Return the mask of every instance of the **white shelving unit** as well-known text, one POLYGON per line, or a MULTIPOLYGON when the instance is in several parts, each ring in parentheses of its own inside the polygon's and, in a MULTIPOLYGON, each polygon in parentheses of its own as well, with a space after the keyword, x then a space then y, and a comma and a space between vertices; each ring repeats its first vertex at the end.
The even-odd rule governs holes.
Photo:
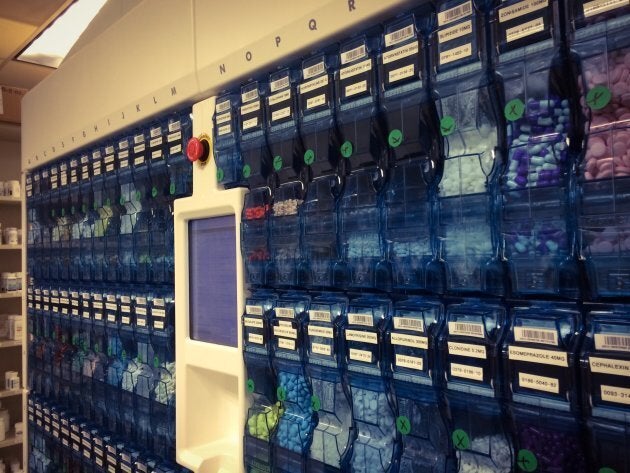
MULTIPOLYGON (((23 291, 0 292, 0 314, 22 314, 23 337, 18 340, 0 339, 0 402, 3 409, 7 409, 9 413, 10 429, 4 440, 0 441, 0 457, 6 464, 12 459, 20 459, 26 472, 26 444, 22 435, 15 436, 15 422, 24 421, 27 394, 26 387, 26 322, 22 302, 23 291), (5 371, 18 371, 21 381, 21 388, 14 390, 5 390, 4 375, 5 371)), ((11 125, 14 134, 0 134, 0 155, 3 165, 0 171, 0 181, 21 180, 20 151, 20 125, 11 125)), ((0 222, 2 230, 9 227, 23 228, 22 198, 10 196, 0 196, 0 222)), ((21 272, 23 267, 23 251, 25 244, 9 245, 0 241, 0 272, 21 272)), ((5 333, 0 337, 7 337, 5 333)))

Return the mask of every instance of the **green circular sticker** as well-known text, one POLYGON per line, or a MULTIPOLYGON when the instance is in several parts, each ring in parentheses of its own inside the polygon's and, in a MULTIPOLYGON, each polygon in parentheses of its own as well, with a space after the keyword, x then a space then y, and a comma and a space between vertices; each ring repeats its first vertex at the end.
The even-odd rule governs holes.
POLYGON ((459 450, 465 450, 469 448, 470 444, 470 440, 468 435, 463 429, 457 429, 453 432, 452 437, 453 443, 455 448, 459 450))
POLYGON ((346 141, 340 146, 340 151, 343 157, 348 158, 353 154, 353 145, 350 141, 346 141))
POLYGON ((222 168, 218 168, 217 171, 216 177, 218 182, 222 182, 224 178, 224 172, 222 168))
POLYGON ((533 472, 537 469, 538 463, 535 455, 529 450, 525 449, 520 449, 517 455, 517 464, 519 468, 523 471, 528 472, 533 472))
POLYGON ((312 410, 316 412, 320 410, 321 408, 321 402, 320 398, 316 395, 312 395, 314 396, 311 396, 311 406, 312 410))
POLYGON ((603 467, 598 470, 598 473, 617 473, 616 470, 613 469, 608 467, 603 467))
POLYGON ((446 115, 440 121, 440 131, 442 136, 448 136, 454 132, 456 128, 455 120, 452 116, 446 115))
POLYGON ((249 178, 251 174, 251 166, 246 164, 243 168, 242 173, 244 178, 249 178))
POLYGON ((304 154, 304 160, 305 164, 310 165, 314 162, 315 158, 315 154, 313 150, 312 149, 308 149, 304 154))
POLYGON ((160 367, 159 366, 159 358, 156 354, 156 356, 154 356, 153 362, 153 366, 156 368, 160 367))
POLYGON ((247 380, 246 384, 246 388, 249 393, 253 393, 255 388, 255 384, 253 380, 251 378, 247 380))
POLYGON ((396 420, 396 425, 397 429, 401 434, 405 435, 409 434, 411 430, 411 426, 409 418, 405 416, 399 416, 396 420))
POLYGON ((607 106, 610 101, 612 96, 610 91, 607 87, 602 85, 599 85, 594 87, 589 90, 586 96, 586 102, 589 107, 594 110, 599 110, 607 106))
POLYGON ((401 131, 397 129, 394 129, 389 133, 388 138, 388 142, 391 147, 394 148, 398 147, 402 142, 403 140, 403 135, 401 131))
POLYGON ((154 187, 156 186, 152 187, 151 194, 154 199, 158 194, 158 191, 156 187, 154 187))
POLYGON ((176 190, 176 188, 175 183, 171 183, 169 187, 169 189, 170 195, 174 195, 176 190))
POLYGON ((283 162, 283 160, 281 156, 275 156, 273 160, 273 166, 276 171, 278 171, 282 168, 283 162))
POLYGON ((135 194, 135 199, 136 201, 140 201, 141 199, 141 193, 140 191, 136 191, 135 194))
POLYGON ((522 100, 518 98, 516 98, 509 101, 506 105, 504 109, 504 115, 506 119, 510 121, 514 121, 520 119, 523 115, 525 110, 525 106, 522 100))
POLYGON ((286 399, 286 390, 284 387, 280 386, 277 389, 277 397, 279 401, 285 401, 286 399))

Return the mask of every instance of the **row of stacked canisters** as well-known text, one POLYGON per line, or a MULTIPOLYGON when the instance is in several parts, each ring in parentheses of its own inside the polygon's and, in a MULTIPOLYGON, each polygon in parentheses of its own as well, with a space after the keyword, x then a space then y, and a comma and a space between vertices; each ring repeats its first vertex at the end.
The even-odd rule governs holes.
POLYGON ((630 472, 630 21, 629 2, 614 0, 508 0, 498 3, 455 0, 422 6, 330 47, 217 97, 214 119, 214 150, 218 181, 226 187, 247 186, 241 229, 241 248, 249 294, 242 319, 248 402, 244 439, 244 465, 247 473, 351 472, 356 473, 630 472))
POLYGON ((190 110, 175 113, 32 171, 26 178, 28 232, 28 285, 27 289, 29 390, 28 407, 29 473, 153 472, 170 473, 183 471, 175 464, 175 386, 173 200, 192 193, 192 169, 182 149, 192 132, 190 110))

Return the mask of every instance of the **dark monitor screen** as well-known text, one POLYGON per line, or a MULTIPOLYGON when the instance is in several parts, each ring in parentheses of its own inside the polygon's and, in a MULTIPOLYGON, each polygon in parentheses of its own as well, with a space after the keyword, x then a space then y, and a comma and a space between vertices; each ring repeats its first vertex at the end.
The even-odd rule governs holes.
POLYGON ((191 339, 227 346, 238 347, 237 285, 236 264, 236 223, 234 215, 189 220, 189 287, 190 335, 191 339))

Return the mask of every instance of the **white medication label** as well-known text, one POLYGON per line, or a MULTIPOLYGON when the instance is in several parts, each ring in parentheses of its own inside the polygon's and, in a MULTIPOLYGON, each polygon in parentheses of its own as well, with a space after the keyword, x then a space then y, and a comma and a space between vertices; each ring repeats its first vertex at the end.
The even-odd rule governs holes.
POLYGON ((328 356, 331 356, 332 352, 332 349, 330 345, 317 343, 312 343, 311 345, 311 349, 312 353, 328 356))
POLYGON ((352 330, 346 330, 345 337, 347 341, 353 341, 374 344, 378 344, 378 338, 376 333, 352 330))
POLYGON ((153 148, 159 146, 163 143, 163 139, 161 135, 160 137, 152 139, 150 142, 150 147, 153 148))
POLYGON ((276 315, 277 317, 286 318, 294 318, 295 316, 295 312, 293 308, 278 307, 275 309, 276 315))
POLYGON ((519 372, 519 386, 530 389, 558 394, 559 392, 559 383, 558 379, 519 372))
POLYGON ((419 357, 413 357, 405 355, 396 354, 395 358, 395 362, 397 366, 411 369, 416 370, 423 370, 423 359, 419 357))
POLYGON ((274 92, 280 90, 289 86, 289 77, 288 75, 270 82, 270 88, 271 92, 274 92))
POLYGON ((372 69, 372 59, 366 59, 366 60, 356 64, 351 65, 341 69, 340 74, 340 79, 343 80, 357 75, 372 69))
POLYGON ((244 326, 247 327, 259 328, 263 328, 263 320, 259 318, 248 317, 244 317, 244 326))
POLYGON ((414 25, 409 25, 405 27, 388 34, 386 34, 384 38, 385 46, 389 47, 398 43, 406 40, 414 36, 414 25))
POLYGON ((482 359, 486 359, 487 358, 485 346, 481 345, 468 344, 464 343, 450 342, 449 340, 448 345, 448 351, 450 355, 470 357, 482 359))
POLYGON ((268 104, 271 105, 288 100, 291 98, 291 92, 290 90, 286 90, 273 95, 272 95, 268 97, 268 104))
POLYGON ((372 352, 369 351, 353 349, 351 348, 349 351, 349 356, 350 360, 352 360, 370 363, 372 362, 373 358, 372 352))
POLYGON ((241 94, 241 99, 243 103, 245 103, 255 99, 259 97, 257 88, 253 89, 241 94))
POLYGON ((620 334, 598 334, 600 333, 594 335, 595 348, 599 350, 612 350, 617 351, 630 352, 630 335, 620 334))
POLYGON ((395 329, 409 330, 410 331, 424 332, 424 323, 423 319, 419 319, 406 317, 393 317, 393 324, 395 329))
POLYGON ((522 347, 510 346, 508 352, 508 358, 511 360, 551 365, 563 367, 568 367, 568 358, 566 353, 557 351, 538 349, 522 347))
POLYGON ((397 345, 411 347, 415 348, 428 349, 428 338, 426 337, 405 334, 397 333, 391 333, 391 341, 392 345, 397 345))
POLYGON ((468 57, 472 55, 472 44, 468 43, 461 46, 441 52, 439 60, 441 66, 457 60, 468 57))
POLYGON ((514 27, 506 29, 506 41, 509 42, 517 40, 539 32, 545 29, 544 19, 542 17, 526 22, 514 27))
POLYGON ((544 344, 555 346, 558 346, 558 342, 557 331, 553 329, 549 329, 532 327, 525 327, 519 326, 514 328, 514 338, 516 342, 522 342, 544 344))
POLYGON ((472 21, 468 20, 448 28, 442 29, 438 31, 438 37, 439 43, 443 43, 472 33, 472 21))
POLYGON ((367 314, 349 313, 347 314, 348 320, 349 325, 358 325, 370 327, 373 327, 373 318, 372 314, 367 314))
POLYGON ((340 57, 340 61, 342 65, 363 57, 367 55, 367 50, 365 45, 360 45, 360 46, 351 50, 341 53, 340 57))
POLYGON ((258 119, 259 118, 255 117, 253 118, 252 118, 243 122, 242 125, 243 130, 246 130, 250 128, 254 127, 258 125, 258 119))
POLYGON ((591 16, 603 13, 612 10, 626 6, 630 6, 630 0, 595 0, 593 1, 584 3, 583 7, 584 15, 587 18, 591 16))
POLYGON ((483 381, 483 368, 473 366, 454 363, 451 363, 450 367, 450 371, 452 376, 461 378, 470 379, 477 381, 483 381))
POLYGON ((221 124, 227 122, 231 120, 231 114, 230 112, 226 112, 226 113, 215 115, 215 120, 216 124, 221 124))
POLYGON ((306 109, 308 110, 324 104, 326 103, 326 95, 324 94, 320 94, 320 95, 307 99, 306 105, 306 109))
POLYGON ((484 325, 481 323, 459 322, 449 322, 448 325, 450 335, 455 335, 472 337, 484 339, 485 338, 484 325))
POLYGON ((215 108, 215 113, 218 114, 222 113, 230 109, 231 107, 231 102, 228 100, 226 100, 221 102, 217 102, 215 108))
POLYGON ((382 63, 385 64, 410 56, 417 54, 419 49, 417 41, 406 45, 402 46, 393 50, 383 53, 382 58, 382 63))
POLYGON ((345 93, 346 97, 349 97, 365 91, 367 90, 367 81, 362 81, 345 87, 345 93))
POLYGON ((325 65, 323 61, 316 64, 303 69, 302 71, 303 73, 303 79, 306 80, 310 78, 318 75, 324 72, 325 70, 325 65))
POLYGON ((438 26, 443 26, 458 20, 466 17, 472 14, 472 3, 473 2, 469 1, 450 9, 446 10, 442 12, 438 13, 438 26))
POLYGON ((591 372, 608 374, 621 376, 630 377, 630 360, 625 360, 611 359, 591 356, 589 359, 589 364, 591 372))
POLYGON ((548 7, 549 0, 526 0, 506 7, 499 10, 499 21, 500 23, 514 19, 548 7))
POLYGON ((144 307, 138 307, 138 305, 135 309, 135 313, 138 315, 147 315, 147 309, 144 307))
POLYGON ((324 87, 328 85, 329 81, 328 75, 312 80, 299 85, 299 93, 302 94, 324 87))
POLYGON ((283 108, 272 112, 271 122, 272 121, 276 121, 290 116, 291 112, 290 107, 285 107, 283 108))
POLYGON ((308 336, 316 336, 330 339, 334 338, 333 329, 332 327, 327 327, 312 325, 308 325, 308 336))
POLYGON ((257 315, 262 316, 263 314, 263 310, 262 306, 250 305, 246 305, 246 313, 252 315, 257 315))
POLYGON ((601 396, 603 401, 616 403, 630 405, 630 389, 628 388, 617 387, 613 386, 601 385, 601 396))
POLYGON ((251 343, 258 344, 262 345, 264 343, 263 339, 263 335, 250 333, 249 335, 248 333, 248 341, 251 343))
POLYGON ((217 131, 217 135, 220 136, 227 134, 231 132, 231 124, 228 124, 218 127, 217 131))
POLYGON ((295 350, 295 341, 293 340, 282 338, 278 338, 278 347, 281 348, 291 350, 295 350))
POLYGON ((309 317, 311 321, 331 322, 332 319, 331 314, 329 311, 321 310, 310 310, 309 313, 309 317))
POLYGON ((405 78, 413 76, 415 72, 415 67, 412 63, 410 65, 390 71, 388 75, 388 79, 390 83, 392 83, 405 78))
POLYGON ((179 140, 182 138, 182 134, 181 131, 176 131, 178 132, 170 133, 167 137, 167 141, 170 143, 174 141, 179 140))
POLYGON ((260 108, 260 100, 255 102, 247 105, 241 106, 241 115, 245 115, 259 110, 260 108))
POLYGON ((296 339, 297 337, 297 330, 289 327, 281 326, 274 326, 273 331, 274 335, 280 337, 286 337, 296 339))

